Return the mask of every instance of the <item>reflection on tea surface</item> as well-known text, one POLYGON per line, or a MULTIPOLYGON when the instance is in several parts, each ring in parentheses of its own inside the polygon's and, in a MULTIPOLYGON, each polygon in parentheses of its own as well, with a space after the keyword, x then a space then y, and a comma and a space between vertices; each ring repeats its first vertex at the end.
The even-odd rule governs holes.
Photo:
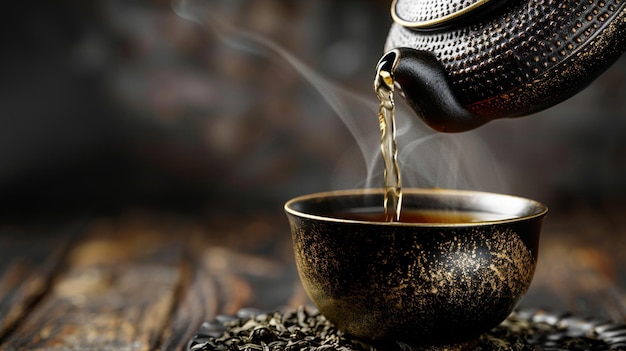
MULTIPOLYGON (((397 222, 410 223, 437 223, 458 224, 502 220, 511 218, 511 216, 496 213, 475 211, 434 210, 428 210, 422 209, 418 210, 405 208, 402 211, 397 222)), ((388 217, 384 212, 368 209, 364 210, 358 210, 334 213, 330 216, 341 219, 374 222, 388 222, 388 217)))

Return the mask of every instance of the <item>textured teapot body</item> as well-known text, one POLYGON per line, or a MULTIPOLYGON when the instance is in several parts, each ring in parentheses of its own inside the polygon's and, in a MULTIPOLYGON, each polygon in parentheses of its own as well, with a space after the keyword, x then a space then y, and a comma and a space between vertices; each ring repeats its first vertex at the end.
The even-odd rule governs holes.
POLYGON ((584 88, 617 60, 626 49, 626 0, 492 0, 455 2, 431 0, 396 0, 392 5, 393 21, 385 47, 386 51, 396 49, 394 53, 396 82, 406 100, 427 123, 436 130, 454 132, 469 130, 496 118, 524 116, 550 107, 572 96, 584 88), (431 70, 424 71, 424 61, 431 70), (438 106, 446 103, 453 107, 438 106))

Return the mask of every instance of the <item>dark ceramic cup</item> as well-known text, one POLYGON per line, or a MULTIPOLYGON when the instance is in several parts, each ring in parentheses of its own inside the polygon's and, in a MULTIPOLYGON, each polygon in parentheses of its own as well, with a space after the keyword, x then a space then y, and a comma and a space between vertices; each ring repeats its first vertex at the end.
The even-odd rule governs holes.
POLYGON ((536 267, 540 229, 548 208, 536 201, 512 196, 482 192, 433 189, 403 189, 403 213, 422 210, 471 215, 477 222, 449 223, 410 223, 367 220, 367 212, 382 212, 383 191, 374 189, 361 189, 305 195, 286 202, 285 209, 290 223, 297 269, 304 287, 312 301, 326 318, 345 333, 372 343, 390 341, 419 346, 465 345, 473 343, 483 333, 497 326, 512 312, 528 289, 536 267))

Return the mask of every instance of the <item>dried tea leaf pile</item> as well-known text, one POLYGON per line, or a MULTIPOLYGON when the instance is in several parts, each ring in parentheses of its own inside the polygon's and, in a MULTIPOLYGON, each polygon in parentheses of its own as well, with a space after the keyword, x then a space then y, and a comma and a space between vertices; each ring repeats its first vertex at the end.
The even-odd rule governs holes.
MULTIPOLYGON (((218 316, 215 321, 204 323, 188 344, 188 351, 276 351, 280 350, 293 351, 297 350, 320 351, 359 351, 392 350, 409 351, 415 349, 405 344, 398 343, 372 346, 351 338, 338 330, 318 311, 300 306, 299 308, 265 313, 252 309, 241 309, 236 317, 218 316)), ((497 351, 564 350, 626 350, 626 326, 597 319, 587 319, 564 314, 556 314, 543 311, 518 311, 493 330, 481 336, 476 349, 480 351, 493 350, 497 351)))

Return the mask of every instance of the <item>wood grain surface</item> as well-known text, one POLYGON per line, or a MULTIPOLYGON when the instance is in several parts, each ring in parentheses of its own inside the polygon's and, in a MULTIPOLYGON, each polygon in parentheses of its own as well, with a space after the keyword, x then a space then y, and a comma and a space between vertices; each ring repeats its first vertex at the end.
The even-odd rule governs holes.
MULTIPOLYGON (((299 282, 293 261, 290 237, 286 221, 281 214, 254 214, 239 218, 231 216, 205 216, 187 217, 145 212, 130 212, 123 215, 94 218, 78 218, 53 224, 22 225, 16 224, 0 226, 0 344, 2 350, 184 350, 188 341, 203 322, 222 314, 232 315, 246 307, 271 310, 310 303, 299 282)), ((560 213, 551 213, 546 220, 541 242, 540 258, 534 281, 522 305, 570 312, 586 316, 599 316, 619 322, 626 322, 626 217, 623 210, 608 206, 575 206, 560 213)))

